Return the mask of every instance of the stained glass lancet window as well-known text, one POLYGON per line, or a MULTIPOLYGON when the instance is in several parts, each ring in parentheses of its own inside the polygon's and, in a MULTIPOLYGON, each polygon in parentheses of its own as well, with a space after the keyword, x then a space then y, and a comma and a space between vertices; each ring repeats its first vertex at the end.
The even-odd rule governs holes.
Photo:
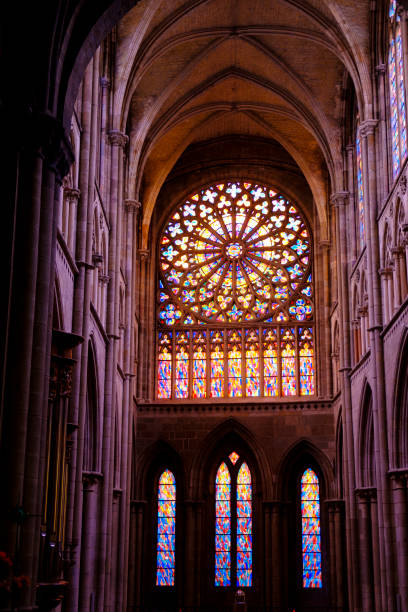
POLYGON ((169 470, 165 470, 160 476, 158 488, 158 514, 157 537, 157 551, 156 586, 174 586, 175 582, 175 539, 176 517, 176 482, 173 473, 169 470))
POLYGON ((215 487, 215 587, 229 587, 233 584, 242 587, 252 587, 252 482, 251 473, 246 462, 242 462, 238 454, 234 450, 226 461, 222 462, 217 471, 215 487))
POLYGON ((392 158, 393 178, 395 178, 399 172, 402 164, 407 155, 406 100, 402 33, 401 22, 401 18, 397 11, 396 0, 391 0, 389 8, 389 29, 390 33, 388 59, 388 68, 390 99, 390 115, 392 150, 392 158))
POLYGON ((319 480, 315 472, 310 467, 304 471, 301 480, 301 510, 302 532, 303 588, 322 588, 321 530, 320 523, 320 505, 319 480))
POLYGON ((365 233, 364 210, 364 199, 363 176, 363 167, 361 149, 361 142, 359 132, 357 129, 356 142, 356 152, 357 174, 357 184, 358 216, 358 227, 360 247, 362 249, 365 243, 365 233))
POLYGON ((215 514, 216 518, 215 541, 215 586, 230 586, 231 582, 231 477, 227 466, 224 461, 218 469, 216 477, 216 508, 215 514))
POLYGON ((285 196, 268 187, 244 181, 218 183, 195 192, 175 210, 165 226, 160 241, 159 262, 157 395, 159 399, 197 399, 313 395, 315 391, 312 261, 311 236, 301 213, 285 196), (300 354, 304 333, 308 334, 307 355, 300 354))

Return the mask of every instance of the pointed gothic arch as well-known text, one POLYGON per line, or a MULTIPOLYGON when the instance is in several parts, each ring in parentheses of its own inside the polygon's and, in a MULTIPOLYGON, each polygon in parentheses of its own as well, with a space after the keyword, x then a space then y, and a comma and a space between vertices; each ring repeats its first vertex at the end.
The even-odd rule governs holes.
POLYGON ((359 430, 360 434, 358 455, 359 463, 357 470, 361 487, 376 487, 376 476, 374 454, 374 441, 373 404, 372 391, 370 385, 366 379, 363 388, 360 412, 360 423, 359 430))

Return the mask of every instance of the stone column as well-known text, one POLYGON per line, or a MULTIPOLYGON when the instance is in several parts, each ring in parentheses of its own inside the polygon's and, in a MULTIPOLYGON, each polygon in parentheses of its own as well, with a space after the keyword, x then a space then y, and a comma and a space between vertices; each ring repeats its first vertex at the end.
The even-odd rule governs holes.
POLYGON ((332 395, 332 381, 329 373, 330 371, 327 357, 330 353, 330 278, 330 264, 329 259, 331 244, 329 240, 321 240, 318 245, 321 253, 323 274, 323 302, 324 320, 322 328, 324 339, 324 345, 321 350, 324 352, 326 361, 323 365, 323 368, 326 373, 325 379, 320 375, 320 396, 327 397, 332 395))
POLYGON ((83 472, 83 493, 82 516, 81 560, 80 564, 81 570, 81 575, 79 595, 79 610, 89 610, 91 597, 95 598, 96 578, 95 572, 97 569, 97 512, 99 484, 102 479, 102 474, 97 472, 83 472))
POLYGON ((401 608, 401 612, 408 612, 408 468, 394 469, 388 473, 391 481, 393 506, 395 537, 395 552, 397 560, 398 584, 398 593, 400 597, 401 608))
POLYGON ((196 522, 197 510, 201 503, 194 500, 185 500, 184 504, 185 512, 185 531, 182 541, 184 541, 184 569, 183 592, 177 595, 182 596, 183 605, 188 608, 193 608, 195 604, 195 595, 200 586, 199 581, 197 581, 196 561, 198 554, 197 527, 196 522))
POLYGON ((379 273, 381 277, 381 281, 383 300, 383 319, 384 325, 389 321, 392 315, 393 310, 392 309, 390 291, 390 286, 392 270, 389 268, 380 268, 379 273))
POLYGON ((272 583, 272 605, 278 608, 282 605, 282 580, 281 537, 282 529, 281 506, 281 501, 274 501, 269 502, 270 524, 270 534, 271 566, 269 574, 266 573, 265 578, 272 583))
POLYGON ((335 543, 335 556, 336 578, 336 604, 338 608, 343 609, 344 605, 344 587, 345 583, 344 580, 345 570, 343 560, 343 526, 344 504, 344 500, 334 500, 333 503, 334 521, 335 543))
POLYGON ((68 189, 64 189, 64 197, 66 197, 68 202, 68 210, 69 208, 68 217, 67 230, 66 243, 72 254, 76 253, 75 252, 76 240, 76 230, 77 208, 78 202, 80 195, 80 191, 77 189, 72 188, 68 189))
POLYGON ((78 363, 73 383, 70 421, 74 427, 72 455, 67 516, 67 538, 70 548, 70 564, 67 569, 67 575, 70 585, 68 594, 67 609, 73 612, 78 609, 80 578, 83 484, 83 457, 86 405, 89 330, 92 278, 94 267, 92 261, 92 242, 93 202, 95 178, 96 126, 93 114, 97 96, 97 62, 95 57, 86 68, 82 88, 82 108, 81 119, 82 127, 79 166, 79 186, 81 194, 78 204, 76 230, 76 263, 78 270, 75 286, 72 328, 75 333, 82 335, 84 342, 73 354, 78 363))
POLYGON ((144 335, 143 341, 140 337, 141 343, 145 348, 143 355, 138 355, 137 397, 150 397, 154 391, 153 386, 154 376, 152 382, 149 378, 149 356, 148 351, 149 345, 147 341, 148 301, 150 297, 147 289, 149 285, 148 272, 150 261, 150 251, 143 249, 138 250, 139 268, 139 287, 144 287, 144 291, 139 293, 143 296, 139 302, 139 324, 140 334, 144 335))
POLYGON ((372 362, 374 439, 378 512, 379 543, 381 563, 381 588, 382 608, 391 610, 394 604, 392 594, 393 560, 391 546, 390 500, 386 472, 388 465, 388 449, 385 386, 384 351, 382 336, 382 306, 380 284, 378 270, 380 266, 378 225, 377 220, 378 209, 377 194, 376 152, 376 134, 377 120, 366 120, 360 127, 363 144, 362 148, 365 173, 365 211, 368 221, 367 246, 367 255, 368 263, 367 268, 369 303, 369 327, 372 362))
POLYGON ((394 257, 394 268, 395 280, 394 284, 395 290, 395 305, 396 311, 401 304, 406 296, 407 290, 407 283, 406 274, 404 268, 404 260, 405 254, 403 248, 400 246, 392 249, 392 253, 394 257))
POLYGON ((373 584, 372 565, 371 561, 372 557, 371 526, 370 499, 371 490, 362 488, 355 491, 358 498, 359 515, 360 569, 360 575, 361 581, 360 585, 362 600, 362 611, 374 611, 373 594, 373 584))
MULTIPOLYGON (((22 572, 30 577, 31 585, 21 594, 19 604, 29 610, 34 605, 39 553, 41 502, 44 472, 44 454, 42 447, 46 427, 52 308, 51 298, 54 286, 54 266, 57 221, 60 205, 59 188, 73 158, 68 139, 60 123, 51 115, 32 110, 29 115, 19 117, 19 129, 24 133, 25 145, 23 150, 9 154, 16 164, 13 179, 13 197, 9 200, 7 190, 4 195, 12 210, 11 236, 4 236, 6 246, 12 240, 12 248, 6 253, 9 258, 4 261, 4 287, 9 299, 3 312, 1 370, 1 434, 2 438, 0 463, 8 468, 1 471, 2 508, 0 512, 1 549, 18 556, 22 572), (13 519, 21 512, 29 515, 23 525, 13 519)), ((6 210, 5 225, 9 218, 6 210)))
POLYGON ((339 570, 336 566, 336 559, 335 534, 334 513, 334 509, 330 499, 326 501, 328 513, 328 527, 329 540, 326 546, 329 551, 329 569, 328 576, 329 574, 330 595, 331 595, 330 599, 333 606, 336 606, 337 582, 337 573, 339 570))
MULTIPOLYGON (((350 320, 349 269, 349 251, 347 247, 347 222, 346 207, 353 199, 348 192, 339 192, 332 195, 331 201, 334 205, 336 213, 336 243, 338 267, 340 315, 340 335, 343 340, 340 344, 340 371, 342 379, 342 390, 344 433, 344 478, 346 509, 345 529, 346 533, 346 553, 347 557, 349 608, 354 610, 358 604, 357 586, 359 582, 358 575, 358 530, 355 501, 353 492, 355 488, 355 467, 352 413, 352 405, 350 379, 351 365, 351 341, 352 325, 350 320)), ((350 168, 350 150, 348 150, 349 172, 353 172, 350 168)), ((349 179, 349 183, 352 184, 352 175, 349 179)))
POLYGON ((111 565, 110 552, 111 548, 112 510, 111 498, 113 489, 114 415, 116 396, 115 387, 116 379, 118 327, 119 322, 118 318, 121 233, 120 204, 123 193, 123 152, 128 140, 127 135, 113 129, 109 134, 109 143, 111 147, 111 173, 109 217, 110 231, 108 270, 110 281, 108 287, 106 325, 106 329, 109 340, 106 353, 104 393, 103 436, 102 449, 102 470, 104 477, 102 492, 102 501, 100 510, 101 536, 99 542, 99 560, 105 560, 103 568, 99 575, 97 595, 97 609, 110 609, 111 565))
POLYGON ((133 381, 134 377, 133 366, 133 356, 132 337, 134 310, 134 257, 136 248, 134 245, 136 240, 135 231, 135 218, 141 206, 139 201, 127 199, 124 206, 126 220, 125 259, 124 263, 126 284, 125 305, 125 323, 123 343, 124 347, 124 359, 123 366, 125 377, 123 392, 122 423, 123 436, 121 450, 121 486, 124 492, 122 500, 120 522, 123 527, 119 535, 120 548, 119 555, 121 569, 118 576, 117 597, 117 608, 126 608, 127 595, 126 591, 128 572, 130 515, 130 496, 132 461, 133 398, 133 381))

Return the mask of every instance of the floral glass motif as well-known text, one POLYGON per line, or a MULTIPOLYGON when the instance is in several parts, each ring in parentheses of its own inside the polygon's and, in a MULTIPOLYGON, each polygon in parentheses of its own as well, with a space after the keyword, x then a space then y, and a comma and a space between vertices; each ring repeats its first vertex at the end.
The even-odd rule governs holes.
POLYGON ((359 134, 357 131, 356 142, 356 150, 357 172, 358 203, 358 214, 359 234, 360 248, 363 249, 365 242, 365 235, 364 212, 364 199, 363 176, 363 170, 361 150, 361 143, 359 134))
POLYGON ((319 480, 315 472, 310 467, 304 471, 301 480, 301 510, 302 532, 302 550, 303 572, 303 588, 322 588, 321 536, 320 521, 320 507, 319 480))
POLYGON ((229 456, 229 458, 232 464, 235 465, 239 458, 239 456, 234 450, 229 456))
MULTIPOLYGON (((311 242, 308 230, 298 210, 283 196, 272 189, 248 182, 226 182, 210 186, 194 194, 176 209, 165 227, 160 244, 160 273, 158 303, 158 386, 157 395, 159 399, 183 399, 269 397, 314 394, 314 361, 300 354, 299 330, 313 322, 313 292, 311 268, 311 242)), ((313 327, 309 327, 312 335, 308 347, 313 357, 313 327)))
POLYGON ((239 456, 234 450, 228 457, 231 463, 231 473, 226 462, 222 462, 218 469, 216 477, 215 498, 215 587, 229 587, 235 579, 236 585, 242 587, 252 587, 252 483, 251 474, 248 466, 244 461, 239 466, 239 456), (232 494, 235 489, 235 503, 232 494), (235 540, 236 546, 231 545, 235 540))
POLYGON ((407 156, 406 102, 403 49, 401 23, 401 19, 396 9, 396 2, 392 1, 389 7, 389 26, 390 36, 389 41, 388 64, 389 87, 390 97, 390 115, 392 150, 392 158, 393 178, 395 178, 399 172, 402 164, 407 156))
POLYGON ((174 586, 175 582, 175 538, 176 516, 176 482, 173 474, 170 470, 166 470, 160 475, 158 490, 158 515, 157 538, 157 551, 156 586, 174 586))

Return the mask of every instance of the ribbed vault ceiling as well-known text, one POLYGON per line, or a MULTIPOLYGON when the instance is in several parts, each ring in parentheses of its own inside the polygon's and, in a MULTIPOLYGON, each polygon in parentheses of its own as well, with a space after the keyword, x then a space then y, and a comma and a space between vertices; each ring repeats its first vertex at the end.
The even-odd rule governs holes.
POLYGON ((326 210, 329 184, 333 190, 341 188, 340 158, 341 153, 342 89, 348 71, 354 83, 360 107, 368 116, 370 107, 369 93, 364 84, 369 73, 368 46, 370 0, 355 2, 351 0, 252 0, 141 0, 120 22, 117 29, 117 54, 119 65, 117 76, 115 106, 116 128, 130 131, 131 185, 135 192, 128 195, 143 201, 144 226, 148 226, 157 197, 170 172, 187 149, 197 143, 233 135, 275 140, 288 152, 303 173, 313 195, 323 236, 327 225, 326 210))

